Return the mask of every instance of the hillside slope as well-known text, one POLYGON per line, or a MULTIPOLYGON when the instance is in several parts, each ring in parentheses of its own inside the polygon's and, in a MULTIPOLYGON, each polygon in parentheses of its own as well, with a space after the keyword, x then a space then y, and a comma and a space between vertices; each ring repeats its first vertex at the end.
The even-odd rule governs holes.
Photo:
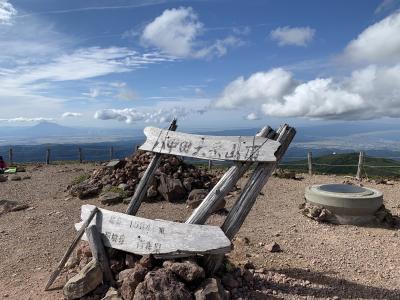
MULTIPOLYGON (((359 156, 359 153, 345 153, 343 154, 332 154, 313 158, 313 172, 321 174, 321 173, 343 175, 356 175, 359 156)), ((364 164, 365 166, 364 171, 368 176, 377 177, 395 177, 400 178, 400 162, 390 159, 371 157, 366 155, 364 164)), ((286 162, 281 165, 282 168, 299 172, 308 172, 308 164, 307 159, 289 162, 286 162)))

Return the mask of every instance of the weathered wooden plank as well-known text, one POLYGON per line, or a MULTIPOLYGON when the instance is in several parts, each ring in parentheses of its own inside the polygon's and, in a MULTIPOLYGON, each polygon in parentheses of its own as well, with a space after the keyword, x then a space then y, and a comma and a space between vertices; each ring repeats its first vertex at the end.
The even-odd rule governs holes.
MULTIPOLYGON (((152 254, 158 257, 191 256, 197 254, 213 254, 230 252, 231 247, 231 243, 219 227, 206 225, 197 225, 158 220, 151 220, 116 212, 100 209, 99 210, 95 223, 100 233, 102 233, 102 239, 105 246, 114 248, 141 255, 152 254)), ((97 207, 91 205, 83 205, 81 217, 84 219, 97 207)), ((80 223, 77 223, 76 228, 80 228, 80 223)), ((84 234, 83 239, 87 239, 84 234)))
MULTIPOLYGON (((161 153, 156 153, 149 164, 144 174, 136 188, 134 194, 131 199, 125 214, 131 215, 135 215, 139 209, 142 202, 152 181, 154 174, 160 163, 161 159, 161 153)), ((175 118, 171 123, 167 132, 175 131, 177 127, 177 121, 175 118)))
MULTIPOLYGON (((227 194, 234 186, 237 182, 243 175, 253 162, 242 163, 244 162, 236 162, 221 178, 218 182, 203 200, 199 206, 194 210, 191 216, 187 219, 186 223, 191 224, 204 224, 213 211, 215 207, 217 207, 227 194)), ((271 127, 264 127, 256 136, 267 137, 275 133, 271 127)))
POLYGON ((110 267, 108 258, 104 248, 100 234, 97 229, 96 225, 90 225, 85 231, 86 236, 89 242, 89 244, 92 254, 93 258, 99 262, 104 275, 105 280, 109 283, 114 286, 115 284, 113 276, 110 267))
POLYGON ((276 141, 261 137, 228 136, 216 136, 196 135, 183 133, 173 132, 153 127, 145 127, 144 132, 147 137, 146 141, 139 149, 159 153, 170 154, 201 159, 218 160, 245 161, 254 161, 271 162, 276 161, 275 153, 281 144, 276 141))
MULTIPOLYGON (((261 190, 268 180, 277 166, 277 162, 273 162, 271 163, 262 163, 258 164, 252 175, 246 184, 239 198, 234 205, 227 216, 222 226, 224 232, 231 240, 239 230, 255 202, 261 190)), ((279 131, 278 141, 282 142, 282 145, 277 152, 278 161, 280 160, 288 148, 296 133, 295 129, 285 125, 279 131)), ((207 258, 206 264, 209 273, 212 273, 216 271, 222 261, 223 256, 219 255, 212 255, 207 258)))
POLYGON ((98 207, 94 207, 91 211, 89 215, 84 219, 82 219, 86 221, 80 223, 80 227, 75 226, 78 231, 74 239, 62 258, 59 263, 56 269, 51 275, 45 287, 45 290, 49 290, 48 289, 57 277, 61 271, 72 252, 81 238, 89 224, 92 220, 98 211, 98 207))

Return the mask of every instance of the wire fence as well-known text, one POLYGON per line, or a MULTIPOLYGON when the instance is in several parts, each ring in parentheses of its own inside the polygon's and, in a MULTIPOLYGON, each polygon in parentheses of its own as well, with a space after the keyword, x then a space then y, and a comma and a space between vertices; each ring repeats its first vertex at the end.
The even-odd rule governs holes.
POLYGON ((8 164, 23 163, 47 163, 63 161, 78 162, 105 161, 116 159, 122 159, 132 154, 136 151, 138 146, 137 144, 103 145, 92 145, 88 146, 80 145, 39 145, 31 146, 19 145, 11 147, 0 147, 0 155, 8 164))

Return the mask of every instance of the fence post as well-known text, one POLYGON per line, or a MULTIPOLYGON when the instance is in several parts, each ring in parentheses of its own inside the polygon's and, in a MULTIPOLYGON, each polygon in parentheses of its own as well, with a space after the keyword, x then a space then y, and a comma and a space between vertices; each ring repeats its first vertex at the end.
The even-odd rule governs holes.
POLYGON ((10 146, 9 151, 9 164, 12 165, 13 163, 13 150, 10 146))
POLYGON ((213 165, 213 164, 212 160, 209 160, 208 163, 208 170, 211 170, 213 165))
POLYGON ((50 148, 47 148, 46 155, 46 164, 50 164, 50 152, 51 152, 50 148))
POLYGON ((110 148, 110 161, 113 159, 114 155, 114 149, 112 145, 110 148))
POLYGON ((82 149, 80 146, 78 149, 79 159, 79 163, 82 163, 83 161, 82 149))
POLYGON ((311 175, 313 174, 312 165, 312 153, 310 150, 308 153, 308 174, 311 175))
POLYGON ((362 151, 360 151, 359 156, 358 167, 356 177, 359 181, 362 177, 362 172, 364 161, 364 152, 362 151))

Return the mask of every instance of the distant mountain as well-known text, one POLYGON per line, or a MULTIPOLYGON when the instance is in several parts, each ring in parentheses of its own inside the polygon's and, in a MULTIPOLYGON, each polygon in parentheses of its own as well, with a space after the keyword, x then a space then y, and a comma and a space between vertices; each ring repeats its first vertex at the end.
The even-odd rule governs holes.
POLYGON ((40 137, 59 136, 57 137, 64 136, 72 136, 87 133, 84 130, 75 128, 67 127, 55 123, 49 122, 42 122, 34 126, 22 129, 18 133, 23 136, 34 137, 40 137))

